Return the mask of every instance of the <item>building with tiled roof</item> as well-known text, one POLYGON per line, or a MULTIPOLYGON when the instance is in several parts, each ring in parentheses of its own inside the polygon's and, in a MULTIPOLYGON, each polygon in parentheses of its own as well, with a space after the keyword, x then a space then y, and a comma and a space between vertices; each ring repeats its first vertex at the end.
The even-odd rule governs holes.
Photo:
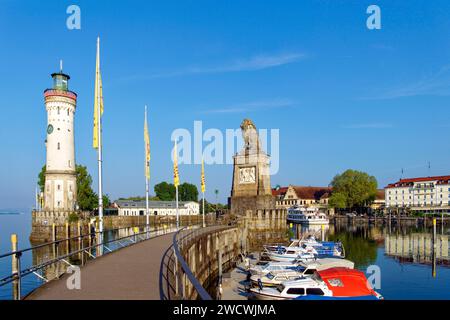
POLYGON ((328 201, 332 191, 332 187, 297 186, 291 185, 287 187, 279 187, 272 189, 272 194, 276 200, 276 208, 289 208, 295 205, 310 207, 317 207, 324 212, 329 213, 333 213, 331 208, 328 208, 328 201))
POLYGON ((446 213, 450 213, 450 175, 444 176, 422 177, 401 179, 396 182, 388 184, 385 188, 386 207, 389 209, 403 209, 407 208, 412 211, 417 211, 427 213, 437 213, 441 212, 446 213))
MULTIPOLYGON (((118 216, 141 216, 145 215, 146 209, 146 201, 136 200, 118 200, 113 204, 118 210, 118 216)), ((171 215, 176 215, 176 201, 149 201, 149 210, 151 215, 160 215, 164 216, 171 215)), ((179 215, 198 215, 200 211, 199 210, 199 203, 192 201, 179 201, 179 215)))

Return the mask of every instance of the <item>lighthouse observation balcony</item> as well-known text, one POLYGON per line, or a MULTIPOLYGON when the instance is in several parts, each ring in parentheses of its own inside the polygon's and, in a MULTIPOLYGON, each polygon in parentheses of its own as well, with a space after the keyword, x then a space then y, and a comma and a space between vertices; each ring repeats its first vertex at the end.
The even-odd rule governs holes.
POLYGON ((74 92, 66 90, 50 89, 46 89, 44 92, 44 97, 47 98, 55 96, 64 97, 72 99, 76 101, 77 99, 77 94, 74 92))

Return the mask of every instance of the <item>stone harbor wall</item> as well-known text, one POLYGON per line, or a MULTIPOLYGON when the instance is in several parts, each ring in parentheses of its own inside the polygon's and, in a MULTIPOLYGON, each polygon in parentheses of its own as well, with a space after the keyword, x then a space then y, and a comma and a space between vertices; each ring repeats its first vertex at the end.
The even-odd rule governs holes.
POLYGON ((231 213, 241 216, 246 214, 247 210, 268 210, 275 209, 275 198, 271 195, 259 195, 255 196, 236 196, 230 198, 230 205, 231 213))

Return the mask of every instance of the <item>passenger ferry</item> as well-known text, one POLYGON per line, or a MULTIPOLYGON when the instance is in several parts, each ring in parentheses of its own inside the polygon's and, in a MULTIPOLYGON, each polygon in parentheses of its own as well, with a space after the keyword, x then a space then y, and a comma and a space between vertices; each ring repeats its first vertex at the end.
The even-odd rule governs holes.
POLYGON ((312 225, 329 225, 329 220, 325 213, 319 212, 319 208, 309 207, 306 208, 304 207, 295 206, 288 209, 287 221, 292 222, 303 224, 312 225))

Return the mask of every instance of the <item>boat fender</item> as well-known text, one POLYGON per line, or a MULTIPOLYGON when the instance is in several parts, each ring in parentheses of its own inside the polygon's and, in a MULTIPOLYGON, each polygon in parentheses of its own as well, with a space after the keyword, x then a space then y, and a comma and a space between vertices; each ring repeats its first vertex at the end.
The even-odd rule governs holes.
POLYGON ((261 280, 262 279, 258 278, 258 285, 260 292, 263 288, 263 285, 261 280))

